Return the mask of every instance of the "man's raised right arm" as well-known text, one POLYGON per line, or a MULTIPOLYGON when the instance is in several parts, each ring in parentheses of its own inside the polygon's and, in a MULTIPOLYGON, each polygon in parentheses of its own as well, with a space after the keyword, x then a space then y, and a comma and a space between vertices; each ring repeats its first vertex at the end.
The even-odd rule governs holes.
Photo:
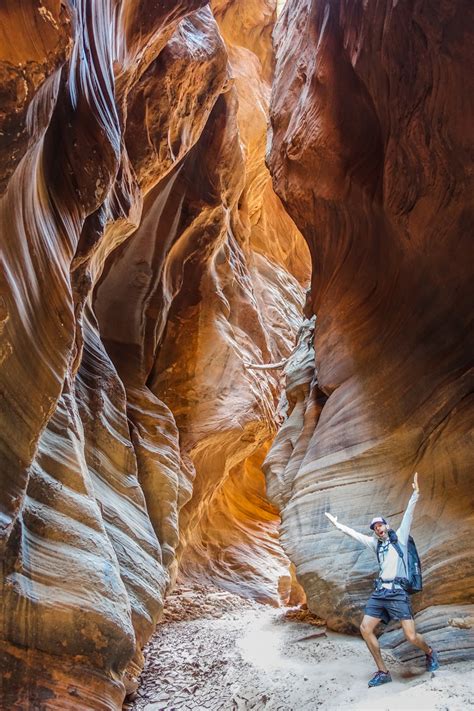
POLYGON ((337 520, 337 516, 333 516, 331 513, 325 512, 326 517, 329 519, 334 526, 347 535, 351 537, 363 545, 367 547, 373 551, 376 546, 376 542, 373 536, 370 536, 362 534, 349 527, 339 523, 337 520))

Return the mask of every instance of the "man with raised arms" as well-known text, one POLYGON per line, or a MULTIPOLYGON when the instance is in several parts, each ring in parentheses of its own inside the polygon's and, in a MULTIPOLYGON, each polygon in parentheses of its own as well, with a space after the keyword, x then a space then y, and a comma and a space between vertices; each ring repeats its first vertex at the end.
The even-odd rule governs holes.
POLYGON ((407 576, 408 542, 415 506, 419 497, 418 474, 414 473, 413 492, 400 525, 396 532, 391 529, 385 518, 378 516, 371 521, 370 528, 375 534, 371 536, 362 534, 338 522, 336 517, 327 512, 324 513, 334 526, 371 550, 377 556, 379 564, 379 576, 375 582, 374 591, 366 604, 364 617, 360 626, 361 633, 377 665, 377 671, 369 682, 369 688, 393 681, 383 660, 377 638, 374 633, 376 626, 382 621, 387 624, 391 619, 400 620, 406 639, 425 652, 427 671, 434 671, 439 668, 439 661, 436 653, 416 630, 409 597, 404 587, 407 576), (404 554, 402 558, 396 548, 404 554))

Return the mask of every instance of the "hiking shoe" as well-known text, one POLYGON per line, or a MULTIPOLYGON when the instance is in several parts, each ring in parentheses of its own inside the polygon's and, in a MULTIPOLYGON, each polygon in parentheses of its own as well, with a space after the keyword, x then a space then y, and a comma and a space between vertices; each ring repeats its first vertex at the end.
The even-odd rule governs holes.
POLYGON ((426 655, 426 668, 428 672, 433 672, 439 669, 440 664, 437 653, 432 649, 430 653, 426 655))
POLYGON ((371 679, 369 680, 368 685, 369 687, 373 687, 381 685, 387 683, 391 682, 392 680, 391 676, 389 672, 377 671, 371 679))

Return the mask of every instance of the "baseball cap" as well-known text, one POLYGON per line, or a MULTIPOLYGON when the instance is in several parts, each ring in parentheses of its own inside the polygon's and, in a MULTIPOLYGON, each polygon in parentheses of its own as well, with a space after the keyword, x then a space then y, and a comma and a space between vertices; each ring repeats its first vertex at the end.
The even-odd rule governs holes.
POLYGON ((370 524, 370 529, 373 530, 376 523, 381 523, 387 525, 387 521, 382 517, 378 516, 380 517, 377 517, 373 518, 370 524))

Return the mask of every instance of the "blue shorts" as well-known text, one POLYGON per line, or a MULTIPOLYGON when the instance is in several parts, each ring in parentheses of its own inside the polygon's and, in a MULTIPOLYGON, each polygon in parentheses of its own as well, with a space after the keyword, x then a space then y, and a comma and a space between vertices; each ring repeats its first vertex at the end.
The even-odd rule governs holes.
POLYGON ((365 614, 375 618, 380 618, 385 625, 391 620, 398 620, 413 619, 410 600, 406 591, 402 590, 389 590, 382 588, 381 590, 373 592, 368 601, 364 609, 365 614))

